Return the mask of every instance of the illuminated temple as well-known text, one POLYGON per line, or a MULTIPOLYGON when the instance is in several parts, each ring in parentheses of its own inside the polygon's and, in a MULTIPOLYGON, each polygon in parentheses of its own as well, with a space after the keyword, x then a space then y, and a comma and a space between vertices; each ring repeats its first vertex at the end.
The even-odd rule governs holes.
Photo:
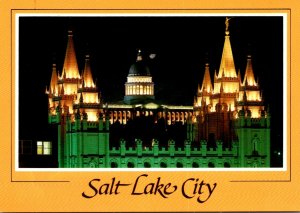
POLYGON ((56 125, 58 134, 57 141, 53 141, 52 146, 57 146, 57 160, 59 168, 165 168, 250 167, 270 167, 270 115, 264 104, 260 86, 255 78, 251 55, 246 58, 247 62, 243 78, 236 70, 231 45, 228 19, 226 19, 225 40, 219 70, 211 76, 209 64, 205 64, 204 74, 202 82, 198 87, 193 106, 182 106, 163 104, 155 99, 155 87, 149 67, 143 57, 141 49, 137 52, 137 56, 129 70, 124 89, 124 99, 114 103, 104 102, 100 92, 101 86, 94 81, 90 64, 90 56, 86 55, 84 68, 81 74, 78 67, 72 32, 68 31, 68 40, 63 68, 59 73, 55 64, 53 66, 50 84, 46 91, 48 98, 48 120, 51 125, 56 125))

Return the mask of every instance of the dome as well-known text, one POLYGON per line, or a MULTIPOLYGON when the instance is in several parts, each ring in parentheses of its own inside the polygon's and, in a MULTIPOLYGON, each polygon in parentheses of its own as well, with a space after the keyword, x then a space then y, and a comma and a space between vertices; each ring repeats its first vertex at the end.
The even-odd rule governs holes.
POLYGON ((131 65, 131 66, 129 70, 129 76, 150 76, 150 70, 148 66, 142 61, 138 61, 131 65))

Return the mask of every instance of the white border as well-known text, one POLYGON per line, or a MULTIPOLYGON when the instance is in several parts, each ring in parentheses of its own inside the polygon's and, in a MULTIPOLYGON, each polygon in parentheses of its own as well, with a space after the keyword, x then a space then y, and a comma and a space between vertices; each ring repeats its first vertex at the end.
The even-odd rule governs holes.
POLYGON ((127 171, 125 172, 150 171, 169 172, 194 171, 227 171, 234 172, 238 171, 261 172, 287 171, 287 98, 287 13, 201 13, 203 14, 195 13, 170 13, 166 14, 160 13, 138 13, 134 14, 130 13, 120 14, 121 13, 104 14, 96 13, 92 14, 88 13, 72 14, 73 13, 51 14, 43 13, 39 14, 35 13, 17 13, 15 16, 15 171, 26 172, 98 172, 96 171, 114 172, 127 171), (19 168, 19 157, 18 153, 19 147, 19 126, 18 122, 19 118, 19 92, 19 53, 19 18, 22 17, 211 17, 209 16, 220 17, 249 17, 254 16, 283 17, 283 141, 284 139, 283 148, 283 168, 163 168, 130 168, 132 169, 124 168, 82 168, 54 168, 56 169, 48 168, 19 168))

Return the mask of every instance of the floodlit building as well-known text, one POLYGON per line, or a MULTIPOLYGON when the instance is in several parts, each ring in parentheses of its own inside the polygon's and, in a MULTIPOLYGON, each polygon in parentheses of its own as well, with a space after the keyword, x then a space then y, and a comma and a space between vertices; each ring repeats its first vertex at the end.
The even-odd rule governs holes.
POLYGON ((125 98, 117 103, 105 103, 93 78, 89 55, 86 56, 84 70, 81 74, 79 73, 72 32, 68 33, 68 41, 63 68, 60 75, 54 64, 49 88, 45 89, 49 100, 49 124, 57 126, 58 136, 57 141, 53 141, 52 147, 57 145, 58 167, 63 168, 134 168, 189 168, 226 167, 270 167, 270 115, 264 104, 259 83, 255 78, 251 56, 246 57, 247 63, 244 78, 236 70, 231 45, 228 19, 226 19, 225 39, 219 71, 214 73, 211 79, 209 64, 206 64, 202 84, 198 86, 193 106, 185 106, 167 105, 155 99, 155 87, 150 70, 143 58, 141 50, 138 51, 136 60, 130 67, 125 86, 125 98), (182 141, 180 146, 178 140, 182 141))

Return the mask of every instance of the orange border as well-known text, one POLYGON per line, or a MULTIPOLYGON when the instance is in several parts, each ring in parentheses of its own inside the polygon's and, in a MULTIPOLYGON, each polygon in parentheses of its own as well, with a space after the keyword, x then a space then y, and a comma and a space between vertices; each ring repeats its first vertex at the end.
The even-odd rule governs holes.
POLYGON ((2 186, 0 205, 2 211, 256 211, 260 210, 267 211, 281 210, 290 211, 300 209, 298 192, 300 187, 298 179, 299 171, 297 164, 300 158, 296 151, 300 148, 296 139, 299 133, 296 132, 298 116, 295 104, 299 102, 297 96, 298 78, 295 71, 299 68, 299 60, 289 60, 298 57, 297 52, 299 29, 297 24, 300 17, 296 1, 289 0, 282 3, 267 4, 260 1, 248 1, 242 4, 238 1, 229 1, 221 8, 217 1, 203 1, 199 2, 191 1, 154 1, 147 5, 142 1, 130 1, 126 2, 118 1, 113 3, 94 1, 82 1, 78 2, 68 1, 63 2, 47 0, 43 0, 30 3, 24 3, 20 1, 1 4, 1 31, 0 43, 3 48, 0 52, 0 58, 4 59, 1 67, 3 71, 0 72, 1 98, 0 112, 4 114, 1 124, 4 139, 0 153, 0 178, 2 186), (217 182, 217 188, 207 203, 199 204, 195 198, 187 199, 182 196, 179 189, 165 200, 159 195, 151 195, 137 196, 131 195, 131 188, 124 188, 119 195, 99 195, 91 199, 82 198, 81 193, 92 189, 87 186, 91 179, 98 178, 107 183, 114 177, 125 183, 133 183, 137 177, 145 172, 34 172, 14 172, 14 156, 9 155, 14 149, 14 97, 14 72, 15 68, 14 59, 15 42, 14 19, 16 13, 63 13, 67 12, 74 13, 83 13, 166 13, 204 13, 251 13, 256 12, 260 13, 275 12, 287 13, 288 17, 287 56, 288 76, 287 74, 288 100, 287 115, 291 115, 288 119, 287 141, 291 143, 287 146, 288 159, 287 172, 151 172, 145 173, 149 175, 146 180, 155 182, 159 176, 164 183, 171 183, 180 186, 187 178, 198 178, 212 184, 217 182))

